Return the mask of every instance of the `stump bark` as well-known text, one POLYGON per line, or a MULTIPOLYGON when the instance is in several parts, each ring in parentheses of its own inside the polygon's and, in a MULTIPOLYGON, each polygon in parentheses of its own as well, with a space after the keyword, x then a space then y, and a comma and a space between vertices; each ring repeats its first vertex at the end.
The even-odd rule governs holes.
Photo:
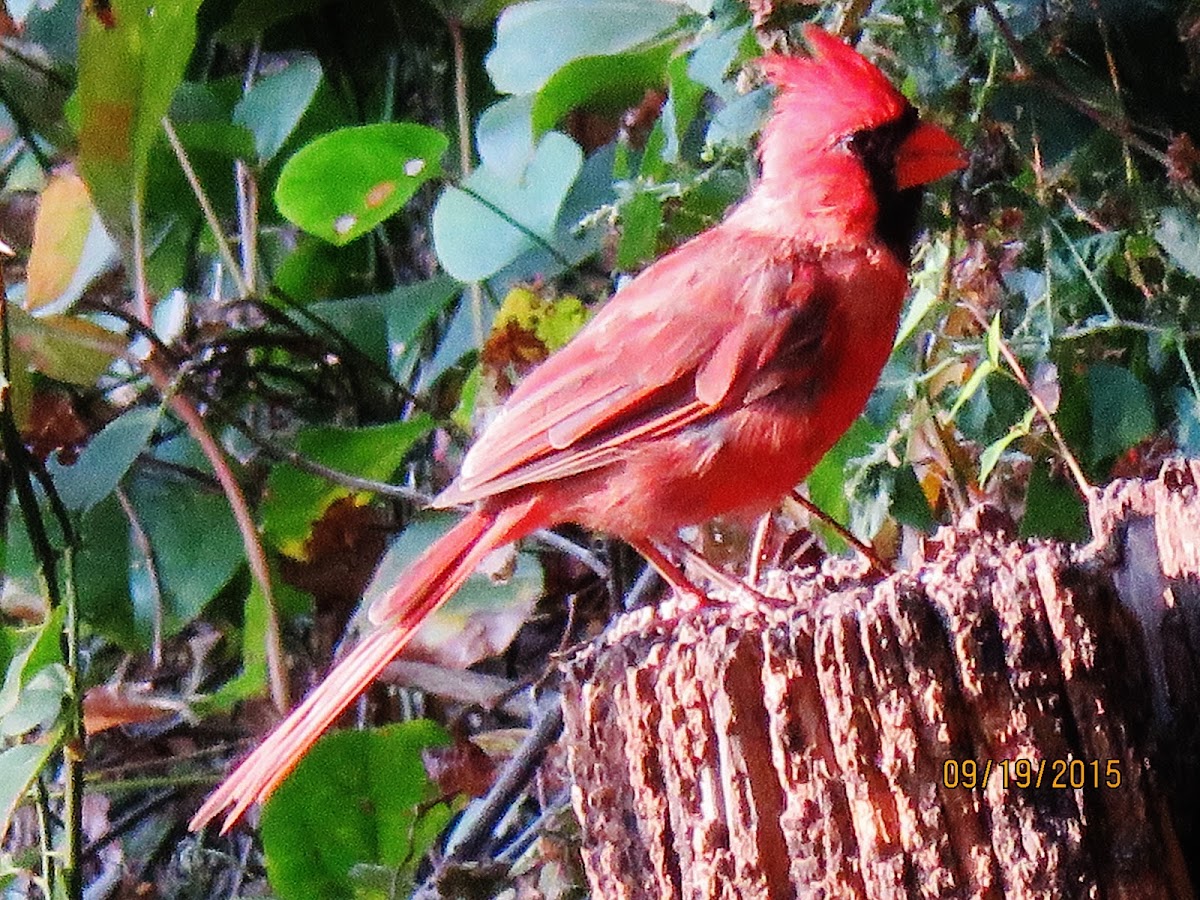
POLYGON ((1200 462, 1176 462, 1154 482, 1116 482, 1091 505, 1095 540, 1085 547, 1014 539, 1010 522, 984 508, 926 541, 922 558, 908 570, 874 581, 856 562, 831 561, 819 571, 771 574, 765 592, 788 601, 773 609, 735 598, 694 612, 668 607, 632 613, 567 665, 564 689, 568 754, 592 895, 598 898, 1009 897, 1191 897, 1200 867, 1197 648, 1200 644, 1200 462))

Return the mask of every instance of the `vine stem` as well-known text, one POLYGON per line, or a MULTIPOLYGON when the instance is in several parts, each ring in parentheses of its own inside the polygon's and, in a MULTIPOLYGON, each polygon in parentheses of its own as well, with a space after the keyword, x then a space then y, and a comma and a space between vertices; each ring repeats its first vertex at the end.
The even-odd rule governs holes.
MULTIPOLYGON (((1035 391, 1026 371, 1005 339, 1001 336, 997 342, 999 353, 1018 382, 1028 395, 1035 410, 1047 427, 1085 502, 1090 503, 1095 494, 1095 490, 1086 477, 1075 455, 1067 443, 1049 409, 1035 391)), ((989 326, 979 309, 967 306, 986 333, 989 326)))
POLYGON ((200 207, 206 223, 212 233, 223 263, 228 269, 240 298, 244 299, 250 295, 250 290, 239 265, 225 239, 216 213, 205 191, 169 118, 164 116, 161 123, 168 141, 174 153, 200 207))
MULTIPOLYGON (((81 900, 83 893, 81 858, 85 734, 80 673, 78 617, 74 562, 77 534, 57 492, 38 461, 28 451, 17 428, 12 409, 12 365, 9 308, 2 258, 0 253, 0 441, 35 559, 41 590, 50 610, 57 610, 65 603, 64 641, 67 673, 63 735, 61 741, 65 792, 63 806, 63 847, 57 863, 62 872, 63 892, 69 900, 81 900), (63 585, 59 585, 57 556, 32 483, 35 472, 46 491, 63 536, 63 585)), ((48 821, 41 822, 47 897, 56 896, 56 876, 48 821)), ((48 803, 39 777, 39 814, 48 820, 48 803)))
MULTIPOLYGON (((209 430, 196 406, 185 396, 176 391, 173 379, 166 367, 152 352, 142 364, 156 388, 195 440, 209 462, 228 502, 241 536, 251 574, 262 590, 267 610, 266 658, 272 700, 281 713, 291 706, 284 668, 281 633, 266 555, 247 501, 222 448, 209 430)), ((140 207, 136 202, 133 207, 134 262, 135 276, 135 306, 143 316, 143 326, 151 330, 149 289, 146 281, 140 207)), ((241 289, 245 288, 240 272, 219 232, 214 230, 218 246, 228 258, 231 270, 241 289)), ((163 122, 173 147, 182 154, 182 148, 165 118, 163 122)), ((201 190, 198 196, 202 206, 211 209, 201 190)), ((219 228, 214 216, 209 227, 219 228)))
MULTIPOLYGON (((460 181, 465 182, 472 170, 472 156, 470 136, 470 123, 468 93, 468 77, 466 67, 466 53, 462 25, 458 19, 453 17, 446 20, 453 47, 455 103, 458 136, 460 181)), ((477 282, 471 284, 468 290, 471 302, 473 329, 476 346, 482 347, 485 339, 483 323, 483 293, 481 284, 477 282)))

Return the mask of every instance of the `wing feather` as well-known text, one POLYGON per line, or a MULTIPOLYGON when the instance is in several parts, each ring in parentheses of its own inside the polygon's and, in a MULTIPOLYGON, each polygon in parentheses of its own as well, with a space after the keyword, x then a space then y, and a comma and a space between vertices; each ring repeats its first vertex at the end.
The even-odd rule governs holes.
MULTIPOLYGON (((629 442, 672 434, 753 392, 765 356, 784 342, 817 345, 824 313, 819 267, 814 261, 798 259, 767 240, 744 235, 734 247, 717 230, 702 235, 649 268, 623 289, 571 342, 526 377, 468 454, 458 480, 437 498, 436 505, 445 506, 469 502, 526 485, 568 477, 618 462, 629 442), (803 335, 806 326, 817 335, 803 335)), ((760 375, 773 385, 785 383, 767 367, 760 375)))

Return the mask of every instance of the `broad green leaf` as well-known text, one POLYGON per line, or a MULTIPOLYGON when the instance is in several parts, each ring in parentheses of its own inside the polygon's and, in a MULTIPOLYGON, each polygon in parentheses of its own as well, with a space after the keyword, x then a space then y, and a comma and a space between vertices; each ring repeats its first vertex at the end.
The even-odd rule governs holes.
POLYGON ((659 230, 663 221, 663 206, 658 197, 648 192, 641 192, 621 207, 622 229, 617 255, 617 268, 628 272, 656 255, 659 230))
POLYGON ((1045 460, 1038 460, 1031 471, 1026 499, 1026 511, 1018 532, 1022 538, 1035 537, 1055 538, 1066 541, 1079 542, 1087 539, 1089 532, 1087 509, 1070 479, 1065 477, 1052 477, 1049 462, 1045 460))
POLYGON ((1161 212, 1161 223, 1154 233, 1155 238, 1174 263, 1194 278, 1200 278, 1200 222, 1194 214, 1177 207, 1169 207, 1161 212))
MULTIPOLYGON (((297 451, 305 457, 337 471, 372 480, 383 480, 390 477, 413 445, 431 431, 434 423, 428 416, 423 415, 409 421, 358 428, 317 427, 301 430, 296 439, 297 451)), ((286 555, 298 559, 307 558, 306 545, 314 524, 334 502, 345 497, 353 497, 363 503, 371 494, 335 484, 284 463, 274 467, 268 479, 266 497, 262 507, 263 528, 268 538, 286 555)))
POLYGON ((24 684, 15 705, 0 716, 0 736, 11 738, 26 734, 38 728, 45 729, 53 724, 63 709, 63 703, 67 693, 67 670, 61 663, 53 663, 40 668, 24 684))
POLYGON ((53 459, 47 461, 47 468, 65 505, 71 510, 86 511, 112 492, 147 445, 161 418, 162 407, 135 407, 115 419, 90 440, 74 464, 66 466, 53 459))
POLYGON ((317 300, 355 296, 373 284, 374 251, 369 242, 358 242, 339 247, 301 232, 296 237, 294 249, 288 247, 286 257, 275 267, 273 283, 276 290, 289 300, 306 307, 317 300))
MULTIPOLYGON (((65 614, 65 607, 60 607, 39 626, 21 630, 17 636, 18 640, 26 642, 24 648, 12 656, 5 672, 3 684, 0 688, 0 722, 19 709, 25 694, 35 677, 50 667, 62 665, 61 637, 65 614)), ((21 733, 4 730, 6 734, 21 733)))
POLYGON ((130 523, 117 498, 111 495, 81 516, 79 525, 80 545, 76 562, 76 578, 81 619, 91 628, 125 650, 132 652, 149 649, 149 633, 138 630, 130 593, 131 546, 129 537, 130 523))
POLYGON ((1016 424, 1002 437, 985 448, 980 457, 978 481, 981 486, 985 483, 1004 452, 1015 441, 1029 434, 1035 413, 1034 409, 1030 408, 1024 418, 1016 424))
MULTIPOLYGON (((457 296, 462 286, 453 278, 443 275, 428 280, 398 287, 385 294, 316 302, 307 307, 308 313, 336 330, 345 337, 363 354, 398 374, 402 363, 433 318, 446 309, 457 296)), ((314 323, 298 317, 298 324, 311 328, 314 323)))
POLYGON ((447 272, 464 282, 481 281, 501 270, 523 253, 538 246, 555 244, 558 215, 583 164, 583 152, 571 139, 557 132, 549 132, 540 142, 535 156, 520 180, 513 180, 483 165, 467 179, 464 185, 471 193, 455 187, 448 187, 437 202, 432 219, 432 233, 439 260, 447 272))
MULTIPOLYGON (((219 690, 195 705, 194 711, 201 715, 217 711, 228 712, 237 703, 249 698, 266 694, 268 685, 268 669, 267 656, 269 607, 258 579, 253 579, 244 604, 244 616, 241 640, 242 652, 242 670, 238 675, 223 684, 219 690)), ((311 598, 293 588, 280 578, 272 565, 271 578, 274 594, 274 600, 281 612, 290 616, 306 611, 311 613, 311 598)))
POLYGON ((578 58, 619 54, 644 44, 663 34, 677 23, 682 11, 680 6, 660 0, 531 0, 506 9, 497 22, 495 46, 487 56, 486 67, 497 90, 503 93, 524 94, 538 91, 559 69, 578 58))
POLYGON ((535 155, 532 118, 535 95, 521 95, 502 99, 488 107, 480 116, 475 131, 476 144, 482 164, 503 177, 513 180, 518 180, 535 155))
POLYGON ((704 35, 688 58, 688 75, 692 79, 728 101, 736 96, 735 87, 727 80, 737 61, 755 41, 754 33, 748 24, 740 24, 728 29, 711 31, 704 35))
MULTIPOLYGON (((210 472, 206 459, 190 438, 177 437, 154 448, 154 456, 167 464, 163 471, 145 472, 137 469, 128 482, 128 494, 139 523, 153 549, 162 596, 164 633, 170 637, 196 618, 245 562, 244 548, 226 498, 220 491, 199 489, 197 484, 169 474, 175 467, 210 472)), ((141 635, 148 636, 151 632, 154 610, 145 603, 155 594, 146 583, 151 574, 143 568, 129 566, 128 573, 131 596, 136 600, 135 619, 141 635)))
POLYGON ((47 764, 58 745, 58 740, 43 738, 42 742, 21 744, 0 752, 0 820, 0 842, 4 839, 12 822, 13 816, 36 776, 47 764))
POLYGON ((315 57, 304 55, 290 61, 284 71, 259 79, 238 103, 233 114, 233 121, 248 128, 254 134, 255 146, 260 163, 268 162, 281 149, 312 102, 322 77, 321 65, 315 57))
POLYGON ((1127 369, 1107 363, 1097 363, 1088 368, 1087 376, 1092 426, 1092 463, 1099 463, 1119 455, 1154 433, 1156 425, 1153 401, 1146 386, 1127 369))
POLYGON ((429 720, 416 720, 369 731, 343 731, 323 737, 263 807, 261 831, 270 885, 282 900, 319 900, 356 896, 351 870, 362 864, 398 867, 403 881, 409 882, 427 850, 450 819, 451 810, 443 804, 426 806, 438 793, 425 772, 422 750, 450 743, 448 734, 429 720))
MULTIPOLYGON (((812 470, 805 482, 810 500, 825 513, 839 523, 848 523, 850 518, 850 500, 847 488, 847 474, 849 461, 866 455, 872 445, 883 438, 882 430, 865 418, 859 417, 833 447, 812 470)), ((840 549, 844 546, 844 542, 831 531, 824 529, 827 546, 840 549)))
POLYGON ((55 174, 40 196, 28 268, 24 309, 33 312, 64 312, 76 301, 90 282, 116 261, 116 249, 93 207, 82 179, 72 173, 55 174))
POLYGON ((88 320, 69 316, 34 317, 17 308, 9 308, 14 349, 14 368, 20 367, 66 383, 90 387, 124 349, 127 343, 124 338, 88 320))
POLYGON ((761 88, 739 96, 724 106, 711 121, 706 133, 705 142, 709 147, 732 146, 744 147, 759 130, 766 119, 771 105, 771 94, 767 89, 761 88))
MULTIPOLYGON (((465 668, 479 661, 502 653, 527 619, 543 590, 544 577, 541 566, 532 554, 518 553, 514 572, 497 582, 483 572, 475 572, 451 599, 424 621, 411 646, 419 646, 423 656, 448 667, 465 668)), ((364 593, 364 605, 368 606, 387 594, 402 578, 421 553, 444 535, 460 518, 453 513, 426 512, 415 518, 389 547, 364 593)))
POLYGON ((363 235, 400 209, 423 183, 440 174, 440 160, 448 145, 445 135, 434 129, 411 123, 384 123, 338 129, 309 143, 289 159, 280 174, 275 193, 276 205, 287 219, 312 234, 339 246, 363 235))
POLYGON ((664 86, 666 79, 666 65, 674 48, 674 43, 663 43, 641 51, 608 56, 588 56, 575 59, 557 71, 539 90, 533 103, 531 115, 535 136, 539 136, 555 126, 569 111, 586 106, 603 112, 620 111, 637 104, 648 88, 664 86))
POLYGON ((82 15, 79 55, 79 170, 89 187, 93 203, 111 232, 126 238, 131 236, 131 206, 142 201, 148 158, 196 40, 196 12, 202 0, 111 0, 116 26, 109 29, 94 15, 82 15))

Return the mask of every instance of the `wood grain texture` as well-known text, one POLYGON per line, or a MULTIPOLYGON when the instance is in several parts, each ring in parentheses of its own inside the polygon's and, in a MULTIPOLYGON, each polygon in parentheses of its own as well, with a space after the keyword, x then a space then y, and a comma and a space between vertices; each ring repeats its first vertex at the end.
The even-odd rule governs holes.
POLYGON ((569 662, 565 676, 566 741, 593 896, 607 898, 1190 897, 1200 867, 1197 684, 1196 650, 1200 645, 1200 463, 1176 462, 1154 482, 1118 482, 1097 495, 1091 509, 1097 539, 1085 547, 1016 540, 1010 523, 994 510, 980 509, 928 539, 913 567, 879 582, 855 562, 831 560, 820 570, 767 574, 765 592, 790 602, 770 609, 736 597, 696 611, 672 605, 632 613, 569 662))

